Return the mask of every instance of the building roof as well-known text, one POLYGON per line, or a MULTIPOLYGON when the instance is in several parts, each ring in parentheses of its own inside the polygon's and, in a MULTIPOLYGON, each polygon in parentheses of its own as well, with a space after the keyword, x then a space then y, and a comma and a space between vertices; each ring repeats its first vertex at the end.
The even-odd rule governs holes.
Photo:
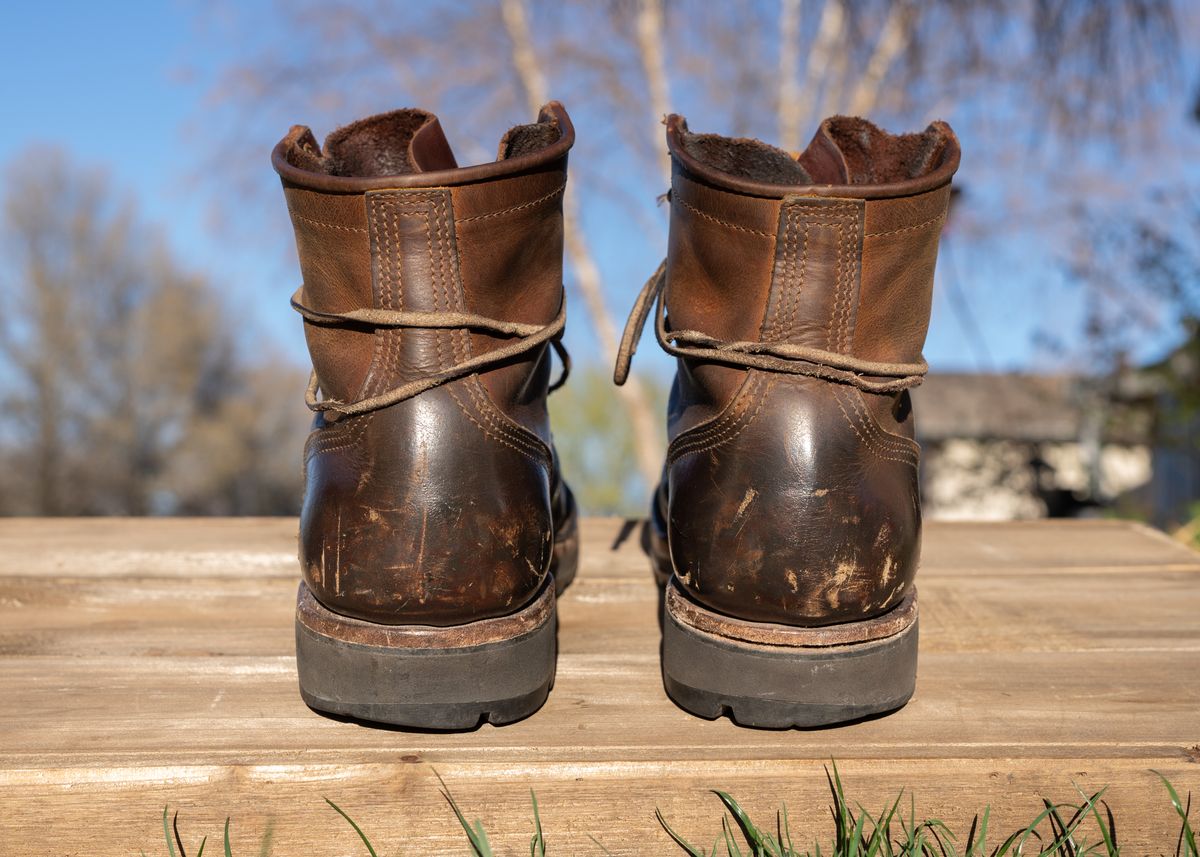
POLYGON ((1083 414, 1078 377, 1066 375, 991 374, 965 373, 930 373, 920 386, 912 390, 918 438, 924 441, 935 441, 953 438, 996 439, 1042 442, 1078 441, 1083 414))

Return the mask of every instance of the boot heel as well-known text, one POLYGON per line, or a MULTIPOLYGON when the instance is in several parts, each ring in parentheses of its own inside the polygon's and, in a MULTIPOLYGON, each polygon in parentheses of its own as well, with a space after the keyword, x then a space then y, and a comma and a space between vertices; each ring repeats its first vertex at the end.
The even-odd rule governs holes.
POLYGON ((896 709, 907 703, 915 687, 918 633, 916 590, 888 613, 870 620, 825 627, 807 628, 743 621, 709 611, 686 596, 672 578, 665 596, 662 663, 665 689, 672 700, 691 713, 711 720, 727 714, 739 725, 766 728, 814 727, 836 724, 896 709))
POLYGON ((296 632, 297 662, 301 694, 308 706, 328 713, 405 727, 444 730, 471 730, 486 721, 496 725, 523 719, 542 706, 554 681, 556 646, 555 584, 549 577, 538 596, 529 605, 512 615, 457 626, 383 625, 335 614, 319 602, 302 582, 297 595, 296 632))

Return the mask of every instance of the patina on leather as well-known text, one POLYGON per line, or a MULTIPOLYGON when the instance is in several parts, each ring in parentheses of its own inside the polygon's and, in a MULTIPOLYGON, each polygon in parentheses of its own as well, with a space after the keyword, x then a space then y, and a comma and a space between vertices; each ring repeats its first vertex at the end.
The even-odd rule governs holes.
POLYGON ((938 242, 960 153, 951 128, 938 121, 919 134, 891 135, 860 119, 836 116, 823 123, 808 148, 797 157, 757 141, 691 133, 681 116, 667 119, 667 142, 673 159, 670 240, 663 282, 647 284, 626 333, 615 379, 622 381, 652 294, 661 290, 666 312, 659 338, 679 358, 668 414, 670 446, 652 517, 651 547, 661 567, 673 568, 677 582, 700 605, 741 619, 814 627, 871 618, 897 606, 912 589, 920 542, 919 455, 908 388, 920 382, 938 242))
POLYGON ((420 110, 401 110, 364 119, 330 134, 322 149, 307 127, 297 126, 275 147, 271 160, 281 177, 297 241, 303 284, 296 296, 315 370, 312 404, 318 411, 305 451, 306 488, 300 528, 300 556, 305 582, 318 601, 339 614, 382 624, 456 625, 514 613, 536 596, 560 556, 575 514, 569 491, 559 478, 545 406, 551 371, 550 342, 562 330, 562 197, 574 128, 561 104, 550 102, 534 124, 517 126, 504 135, 496 162, 459 168, 436 117, 420 110))

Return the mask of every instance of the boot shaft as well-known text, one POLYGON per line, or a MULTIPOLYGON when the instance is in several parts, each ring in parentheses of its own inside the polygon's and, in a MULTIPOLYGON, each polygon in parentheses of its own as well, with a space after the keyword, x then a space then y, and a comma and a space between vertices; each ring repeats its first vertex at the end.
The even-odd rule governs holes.
MULTIPOLYGON (((562 199, 573 129, 563 108, 553 102, 542 111, 538 123, 511 128, 500 143, 498 162, 459 169, 436 117, 420 110, 402 110, 361 120, 330 135, 322 151, 309 129, 298 125, 276 146, 272 162, 281 176, 295 234, 304 287, 302 302, 317 313, 341 313, 368 308, 399 311, 464 313, 532 325, 550 324, 562 307, 562 199)), ((504 338, 480 331, 333 327, 305 320, 305 335, 324 397, 350 402, 446 369, 464 359, 481 356, 504 344, 504 338)), ((517 398, 544 393, 549 373, 540 351, 523 360, 482 374, 483 383, 506 411, 519 406, 517 398), (530 390, 530 371, 535 365, 541 369, 530 390)))
MULTIPOLYGON (((943 123, 934 123, 921 134, 892 136, 859 119, 837 117, 825 121, 804 153, 797 158, 758 141, 691 133, 681 116, 668 119, 667 139, 673 162, 671 226, 665 303, 674 328, 704 331, 725 342, 789 343, 869 363, 919 364, 927 330, 938 240, 949 202, 950 179, 958 165, 959 149, 952 131, 943 123)), ((717 370, 712 381, 721 388, 736 383, 742 372, 717 370)))

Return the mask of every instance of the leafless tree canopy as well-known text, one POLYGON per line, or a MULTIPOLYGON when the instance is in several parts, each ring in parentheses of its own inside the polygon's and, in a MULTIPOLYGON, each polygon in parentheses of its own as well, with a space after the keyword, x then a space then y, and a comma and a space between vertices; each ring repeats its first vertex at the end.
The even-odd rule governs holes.
POLYGON ((238 357, 236 329, 210 283, 181 269, 156 234, 141 224, 131 204, 122 201, 101 173, 75 168, 62 153, 39 153, 17 158, 6 171, 0 225, 0 247, 6 262, 0 276, 0 356, 7 368, 0 399, 6 418, 0 433, 0 468, 6 476, 0 511, 12 514, 282 513, 295 510, 300 474, 295 459, 305 425, 292 404, 303 383, 296 369, 280 363, 249 364, 238 357))

